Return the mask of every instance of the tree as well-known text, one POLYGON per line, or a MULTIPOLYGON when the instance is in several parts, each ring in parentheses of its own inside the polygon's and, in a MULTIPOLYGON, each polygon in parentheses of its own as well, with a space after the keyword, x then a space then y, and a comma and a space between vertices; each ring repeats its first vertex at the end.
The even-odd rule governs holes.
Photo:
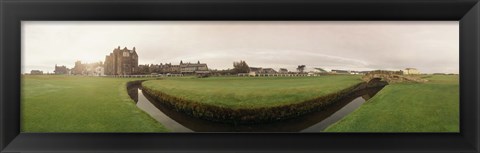
POLYGON ((138 70, 137 68, 136 73, 141 74, 149 74, 150 72, 150 68, 149 70, 150 66, 147 64, 143 65, 138 65, 138 70))
POLYGON ((249 72, 249 68, 248 64, 244 61, 241 60, 240 62, 234 62, 233 65, 234 67, 233 72, 236 73, 247 73, 249 72))
POLYGON ((297 70, 298 72, 303 73, 303 71, 304 71, 306 66, 304 65, 298 65, 297 70))

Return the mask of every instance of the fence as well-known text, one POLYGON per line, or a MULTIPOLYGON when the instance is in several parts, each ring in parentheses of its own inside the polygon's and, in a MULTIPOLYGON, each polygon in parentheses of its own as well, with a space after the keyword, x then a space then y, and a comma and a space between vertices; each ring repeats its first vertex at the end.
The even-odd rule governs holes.
MULTIPOLYGON (((289 77, 306 76, 321 76, 321 74, 257 74, 253 75, 247 74, 237 74, 237 76, 242 77, 289 77)), ((323 75, 325 75, 324 73, 323 75)))
MULTIPOLYGON (((298 77, 313 76, 317 76, 332 75, 330 74, 257 74, 253 75, 247 74, 238 74, 236 75, 209 75, 212 77, 298 77)), ((156 75, 110 75, 104 76, 102 77, 121 78, 149 78, 156 77, 154 78, 163 77, 179 77, 188 76, 190 75, 176 74, 158 74, 156 75)))
POLYGON ((182 74, 160 74, 156 75, 108 75, 103 77, 121 78, 144 78, 161 77, 181 77, 185 75, 182 74))

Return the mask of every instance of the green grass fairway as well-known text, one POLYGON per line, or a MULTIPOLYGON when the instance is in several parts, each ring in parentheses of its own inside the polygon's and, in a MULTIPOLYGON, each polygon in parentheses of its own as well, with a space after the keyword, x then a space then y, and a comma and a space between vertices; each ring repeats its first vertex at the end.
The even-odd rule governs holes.
POLYGON ((304 77, 221 77, 199 78, 184 78, 174 79, 154 80, 143 82, 143 86, 166 93, 167 94, 187 100, 223 107, 232 108, 250 108, 269 107, 302 102, 306 100, 313 99, 328 94, 333 93, 352 86, 361 82, 360 76, 350 75, 336 75, 334 76, 304 77))
POLYGON ((378 93, 373 98, 369 100, 358 109, 341 120, 327 128, 325 132, 459 132, 459 81, 458 76, 449 76, 435 75, 425 77, 430 81, 426 83, 406 83, 392 84, 387 86, 378 93))
POLYGON ((87 77, 43 75, 45 76, 22 76, 21 126, 21 132, 158 132, 167 131, 162 125, 138 108, 136 106, 134 101, 130 99, 126 90, 126 82, 134 79, 87 77))

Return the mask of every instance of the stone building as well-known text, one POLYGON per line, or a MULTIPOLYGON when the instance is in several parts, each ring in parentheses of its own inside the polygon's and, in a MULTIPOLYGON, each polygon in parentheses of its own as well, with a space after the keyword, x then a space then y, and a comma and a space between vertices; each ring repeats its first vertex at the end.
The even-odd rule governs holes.
POLYGON ((74 75, 83 75, 86 70, 86 69, 85 65, 80 62, 82 61, 76 61, 75 64, 74 68, 72 68, 71 73, 74 75))
POLYGON ((43 75, 43 71, 37 70, 31 70, 30 74, 33 75, 43 75))
POLYGON ((104 66, 102 62, 87 63, 83 63, 80 61, 76 61, 75 64, 74 68, 73 68, 70 70, 72 75, 81 75, 98 76, 103 76, 103 68, 104 66))
POLYGON ((121 50, 119 45, 119 47, 114 49, 113 52, 106 56, 104 64, 104 71, 105 75, 130 75, 137 74, 138 68, 138 56, 134 46, 132 50, 127 49, 126 47, 122 49, 121 50))
POLYGON ((181 60, 179 65, 175 65, 170 63, 151 64, 149 65, 147 64, 138 66, 138 73, 141 74, 179 74, 190 75, 197 74, 197 72, 203 74, 201 75, 210 73, 208 67, 206 63, 200 63, 199 61, 196 63, 184 63, 181 60))
POLYGON ((69 73, 69 69, 65 66, 59 66, 55 65, 55 68, 54 73, 57 74, 68 74, 69 73))
POLYGON ((104 74, 104 68, 103 68, 104 66, 102 62, 100 61, 101 62, 88 63, 84 64, 85 68, 86 68, 83 74, 85 75, 92 76, 103 76, 104 74))
POLYGON ((193 74, 197 72, 198 71, 208 71, 208 69, 207 64, 198 62, 196 63, 183 63, 183 61, 180 61, 180 72, 183 74, 193 74))
POLYGON ((181 70, 180 65, 173 65, 170 63, 168 64, 161 65, 160 69, 161 69, 163 73, 169 73, 176 74, 181 73, 181 70))

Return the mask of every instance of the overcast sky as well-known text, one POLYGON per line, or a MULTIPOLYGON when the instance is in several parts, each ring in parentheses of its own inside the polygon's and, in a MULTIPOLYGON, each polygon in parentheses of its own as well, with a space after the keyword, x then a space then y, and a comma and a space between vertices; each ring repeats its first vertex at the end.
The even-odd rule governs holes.
POLYGON ((308 71, 316 67, 327 69, 362 70, 373 70, 378 69, 399 70, 409 67, 418 68, 421 72, 430 73, 438 72, 447 73, 459 73, 459 25, 457 21, 439 21, 429 22, 407 21, 384 22, 362 21, 296 21, 292 22, 280 21, 169 21, 141 22, 121 21, 115 22, 73 21, 22 21, 22 72, 29 72, 34 69, 46 72, 53 72, 55 64, 62 65, 72 68, 76 59, 85 62, 94 62, 103 61, 106 55, 113 51, 117 46, 131 48, 135 47, 139 57, 139 64, 151 64, 168 63, 177 64, 182 60, 186 62, 198 62, 207 63, 210 69, 222 69, 233 68, 233 61, 245 60, 250 67, 278 68, 286 68, 290 71, 294 71, 298 65, 306 65, 308 71))

